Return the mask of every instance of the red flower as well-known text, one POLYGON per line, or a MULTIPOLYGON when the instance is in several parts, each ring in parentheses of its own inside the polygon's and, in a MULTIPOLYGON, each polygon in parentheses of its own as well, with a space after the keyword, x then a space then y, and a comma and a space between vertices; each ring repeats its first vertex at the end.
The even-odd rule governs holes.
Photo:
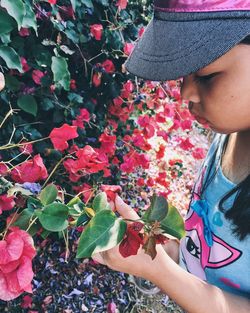
POLYGON ((82 196, 83 200, 85 203, 89 201, 93 195, 92 186, 86 183, 84 183, 80 186, 73 186, 73 190, 75 191, 82 196))
POLYGON ((49 3, 53 5, 55 5, 57 2, 57 0, 47 0, 48 2, 49 3))
POLYGON ((205 158, 206 154, 206 151, 202 148, 196 148, 192 153, 193 157, 196 159, 201 159, 205 158))
POLYGON ((186 151, 194 147, 194 145, 190 142, 189 138, 185 139, 181 139, 180 147, 184 150, 186 151))
POLYGON ((30 68, 28 64, 27 65, 27 60, 23 57, 21 57, 21 61, 23 72, 26 72, 30 70, 30 68))
POLYGON ((84 122, 89 122, 90 118, 90 115, 87 109, 80 109, 80 113, 81 114, 77 115, 76 120, 73 120, 72 124, 75 126, 76 126, 83 129, 84 127, 83 121, 84 122))
POLYGON ((32 78, 34 82, 38 85, 41 85, 41 78, 45 76, 45 75, 42 71, 38 70, 33 70, 32 74, 32 78))
POLYGON ((105 192, 106 193, 109 200, 115 202, 115 198, 117 193, 121 192, 122 190, 121 186, 117 185, 101 185, 101 190, 105 192))
POLYGON ((1 162, 0 163, 0 175, 4 175, 3 176, 7 174, 8 170, 9 170, 7 165, 5 163, 1 162))
POLYGON ((99 137, 99 141, 101 142, 101 147, 100 149, 104 152, 110 155, 113 155, 115 151, 116 147, 116 136, 112 136, 105 133, 104 133, 99 137))
POLYGON ((32 306, 32 299, 30 295, 25 295, 22 300, 21 307, 24 308, 31 308, 32 306))
POLYGON ((22 37, 26 37, 30 35, 30 32, 28 28, 24 28, 22 26, 19 32, 19 35, 22 37))
POLYGON ((135 222, 130 224, 129 224, 126 231, 126 236, 120 244, 119 247, 119 251, 123 257, 128 257, 132 255, 136 255, 138 250, 143 243, 143 235, 139 233, 142 229, 144 225, 140 222, 135 222))
POLYGON ((65 123, 64 125, 59 128, 54 128, 51 132, 49 136, 53 144, 54 148, 60 151, 63 151, 68 148, 69 145, 68 145, 67 141, 74 138, 78 137, 77 128, 76 126, 71 126, 65 123))
POLYGON ((65 168, 69 172, 70 176, 70 180, 74 182, 78 181, 81 177, 86 175, 89 174, 96 173, 100 171, 104 171, 104 175, 109 173, 107 169, 109 165, 109 163, 107 155, 103 153, 98 149, 93 149, 91 146, 87 145, 83 148, 79 149, 76 153, 77 160, 69 159, 67 160, 63 163, 65 168))
POLYGON ((77 88, 76 83, 77 82, 73 79, 71 79, 70 82, 70 89, 75 90, 77 88))
POLYGON ((102 36, 103 29, 103 25, 101 24, 92 24, 90 27, 90 31, 92 35, 96 40, 100 41, 102 36))
POLYGON ((129 56, 132 52, 134 48, 134 44, 132 43, 125 43, 124 46, 123 50, 125 54, 129 56))
POLYGON ((156 158, 159 159, 163 158, 164 156, 166 147, 162 144, 161 144, 158 151, 157 150, 156 158))
POLYGON ((32 160, 29 160, 21 164, 14 168, 11 172, 12 179, 16 182, 20 183, 29 182, 38 182, 36 181, 47 179, 48 175, 46 168, 44 165, 43 160, 40 155, 41 154, 36 154, 32 160))
POLYGON ((101 83, 102 73, 98 72, 96 73, 94 73, 92 78, 92 82, 95 87, 99 87, 101 83))
POLYGON ((128 2, 128 0, 118 0, 116 4, 116 6, 118 6, 120 10, 126 9, 128 2))
POLYGON ((24 143, 26 142, 22 141, 24 142, 20 142, 25 145, 20 146, 19 149, 22 153, 23 151, 23 154, 25 154, 29 155, 33 153, 33 148, 32 144, 29 143, 25 144, 24 143))
POLYGON ((32 237, 24 231, 16 227, 11 227, 9 232, 5 238, 6 239, 0 241, 0 286, 1 284, 0 293, 0 299, 6 301, 14 299, 24 292, 32 292, 31 282, 33 278, 32 264, 32 260, 36 253, 34 246, 32 237))
POLYGON ((0 213, 1 215, 3 210, 4 211, 11 210, 15 205, 14 196, 12 196, 8 197, 7 194, 3 194, 5 195, 0 195, 0 213))
POLYGON ((101 65, 105 70, 107 73, 114 73, 115 71, 115 67, 112 61, 108 59, 104 61, 101 65))

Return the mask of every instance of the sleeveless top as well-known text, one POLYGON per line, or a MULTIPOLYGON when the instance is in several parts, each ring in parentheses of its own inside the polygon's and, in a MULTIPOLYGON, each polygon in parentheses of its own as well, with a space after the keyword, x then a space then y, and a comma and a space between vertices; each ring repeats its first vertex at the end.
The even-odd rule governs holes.
MULTIPOLYGON (((186 236, 181 240, 180 247, 180 255, 179 264, 189 272, 214 285, 226 291, 245 297, 250 298, 250 234, 241 242, 233 232, 233 225, 231 221, 225 218, 224 213, 218 209, 219 201, 229 191, 236 185, 225 177, 222 171, 220 164, 221 155, 227 135, 216 134, 209 150, 206 158, 201 167, 198 179, 193 189, 189 209, 185 218, 185 222, 186 236), (215 165, 218 164, 218 171, 204 192, 201 199, 200 194, 202 185, 205 180, 210 163, 217 147, 218 147, 215 157, 215 161, 211 173, 215 170, 215 165)), ((227 211, 231 207, 235 198, 235 194, 224 202, 223 206, 227 211)))

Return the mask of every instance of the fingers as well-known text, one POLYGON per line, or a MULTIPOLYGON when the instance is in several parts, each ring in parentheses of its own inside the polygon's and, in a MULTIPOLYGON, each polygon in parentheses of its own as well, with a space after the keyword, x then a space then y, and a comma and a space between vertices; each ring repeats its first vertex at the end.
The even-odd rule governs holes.
POLYGON ((5 86, 5 79, 3 73, 0 72, 0 92, 5 86))
POLYGON ((128 219, 135 220, 139 219, 139 217, 137 213, 128 205, 117 195, 116 196, 115 201, 115 205, 118 212, 124 219, 128 219))
POLYGON ((97 262, 101 264, 106 265, 106 262, 105 262, 103 257, 102 257, 101 253, 97 253, 93 255, 92 254, 92 259, 97 262))

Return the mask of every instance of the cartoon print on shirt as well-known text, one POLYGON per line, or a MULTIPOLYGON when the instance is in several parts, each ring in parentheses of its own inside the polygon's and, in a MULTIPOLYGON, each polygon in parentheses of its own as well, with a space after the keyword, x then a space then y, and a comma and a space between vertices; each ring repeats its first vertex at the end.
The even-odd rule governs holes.
POLYGON ((194 210, 193 210, 195 202, 200 200, 199 194, 200 195, 202 183, 205 175, 206 168, 204 167, 195 188, 193 195, 192 203, 187 214, 185 222, 186 236, 186 240, 181 242, 181 257, 186 266, 187 270, 206 281, 205 268, 220 268, 228 265, 236 261, 241 256, 242 252, 239 250, 231 246, 213 233, 213 232, 209 226, 207 217, 203 214, 199 214, 194 210), (209 243, 208 237, 211 237, 211 245, 207 244, 209 243))

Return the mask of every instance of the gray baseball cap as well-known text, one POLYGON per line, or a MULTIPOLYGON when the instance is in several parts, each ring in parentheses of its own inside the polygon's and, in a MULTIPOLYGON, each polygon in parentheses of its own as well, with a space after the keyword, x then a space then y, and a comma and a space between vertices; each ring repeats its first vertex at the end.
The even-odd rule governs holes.
POLYGON ((250 34, 250 1, 224 0, 156 0, 154 3, 154 10, 153 17, 146 28, 144 33, 135 46, 133 51, 125 63, 125 68, 131 73, 142 78, 155 81, 161 81, 177 79, 193 73, 206 66, 227 52, 250 34))

